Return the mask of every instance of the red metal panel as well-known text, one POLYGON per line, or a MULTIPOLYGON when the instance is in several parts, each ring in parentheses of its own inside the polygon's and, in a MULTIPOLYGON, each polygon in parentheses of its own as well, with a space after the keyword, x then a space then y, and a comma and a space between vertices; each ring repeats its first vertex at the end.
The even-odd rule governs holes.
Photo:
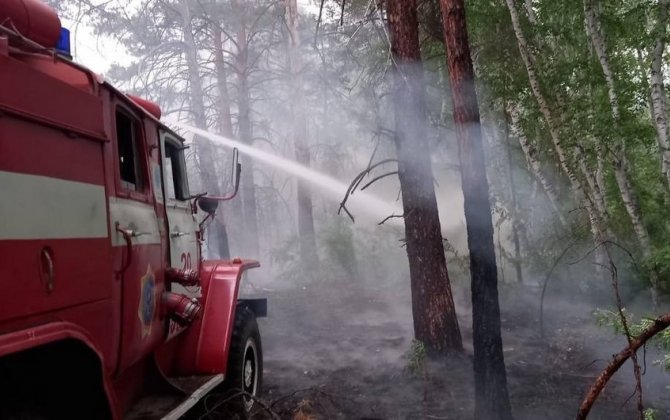
POLYGON ((95 94, 98 89, 98 84, 96 76, 84 67, 76 66, 71 62, 55 58, 49 55, 26 54, 24 55, 14 55, 14 57, 23 63, 40 72, 89 94, 95 94))
POLYGON ((38 175, 100 185, 104 185, 104 174, 102 166, 103 149, 105 145, 68 136, 64 132, 13 117, 0 115, 0 170, 38 175))
POLYGON ((136 400, 141 397, 143 391, 146 391, 148 375, 150 371, 150 363, 152 362, 150 358, 146 358, 127 369, 121 374, 113 379, 113 387, 118 406, 117 406, 119 413, 126 413, 136 400))
MULTIPOLYGON (((102 300, 46 313, 33 315, 29 317, 7 322, 0 322, 0 335, 22 330, 28 330, 38 325, 48 324, 54 322, 69 322, 84 331, 101 355, 104 369, 110 374, 115 366, 116 350, 118 346, 115 335, 108 333, 118 327, 109 323, 109 315, 112 310, 112 300, 102 300)), ((29 342, 25 345, 31 346, 36 345, 29 342)))
POLYGON ((241 260, 238 264, 230 261, 204 261, 201 276, 203 300, 204 307, 200 318, 184 333, 183 344, 177 363, 176 370, 179 374, 205 374, 226 373, 227 362, 241 276, 245 270, 261 266, 257 261, 247 260, 241 260))
MULTIPOLYGON (((162 319, 159 308, 161 295, 164 290, 163 271, 161 264, 161 245, 133 245, 133 264, 124 272, 122 282, 122 325, 121 338, 122 342, 120 350, 118 372, 122 371, 149 354, 164 340, 166 331, 166 320, 162 319), (143 322, 140 314, 145 305, 151 306, 148 310, 151 321, 147 324, 143 322), (149 291, 142 285, 148 280, 149 276, 153 276, 153 285, 149 291), (147 303, 148 298, 153 298, 153 302, 147 303)), ((120 261, 125 251, 125 247, 114 247, 115 260, 120 261)))
POLYGON ((45 124, 61 127, 70 131, 102 140, 105 139, 103 128, 102 101, 99 97, 89 94, 13 58, 0 55, 0 110, 2 110, 38 120, 45 124))
POLYGON ((57 309, 111 298, 112 278, 109 238, 95 239, 12 240, 0 240, 0 254, 3 272, 3 288, 9 293, 4 293, 0 299, 0 322, 31 315, 34 315, 57 309), (49 247, 53 251, 54 287, 50 294, 40 273, 40 252, 45 247, 49 247))
POLYGON ((161 118, 161 114, 162 112, 160 106, 156 103, 152 102, 148 100, 134 95, 128 94, 127 96, 134 102, 156 118, 159 119, 161 118))

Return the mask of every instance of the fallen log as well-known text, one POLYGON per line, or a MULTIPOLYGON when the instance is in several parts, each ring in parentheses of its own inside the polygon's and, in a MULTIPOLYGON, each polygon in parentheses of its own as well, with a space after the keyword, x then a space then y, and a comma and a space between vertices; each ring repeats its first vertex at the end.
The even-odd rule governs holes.
POLYGON ((670 326, 670 313, 667 313, 654 320, 652 324, 641 332, 638 336, 633 339, 627 347, 614 356, 612 360, 596 379, 589 389, 580 406, 576 418, 578 420, 582 420, 586 419, 593 405, 601 392, 610 379, 623 364, 641 347, 650 339, 670 326))

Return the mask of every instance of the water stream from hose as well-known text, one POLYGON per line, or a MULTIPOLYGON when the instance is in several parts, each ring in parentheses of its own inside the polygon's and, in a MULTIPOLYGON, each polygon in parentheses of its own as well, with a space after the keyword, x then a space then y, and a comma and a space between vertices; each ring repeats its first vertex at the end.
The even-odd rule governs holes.
MULTIPOLYGON (((315 187, 315 191, 321 192, 338 203, 342 200, 348 189, 349 185, 322 173, 293 161, 253 147, 235 140, 222 136, 176 121, 170 121, 170 125, 177 126, 187 131, 209 139, 213 142, 227 148, 237 148, 239 152, 259 161, 263 162, 309 183, 315 187)), ((380 221, 393 214, 398 215, 402 214, 402 210, 399 204, 388 202, 363 191, 357 191, 347 200, 347 207, 355 217, 358 212, 364 212, 380 221)), ((391 218, 387 223, 402 226, 401 218, 391 218)))

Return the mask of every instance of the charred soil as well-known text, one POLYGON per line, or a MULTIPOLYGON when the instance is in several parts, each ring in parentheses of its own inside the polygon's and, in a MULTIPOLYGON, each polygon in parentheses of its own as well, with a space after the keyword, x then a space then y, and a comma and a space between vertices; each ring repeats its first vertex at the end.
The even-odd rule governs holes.
MULTIPOLYGON (((259 320, 265 358, 263 403, 281 419, 473 419, 473 383, 470 310, 465 292, 455 289, 455 296, 460 296, 459 317, 466 352, 440 360, 428 360, 412 344, 412 329, 408 290, 366 288, 359 285, 342 285, 337 293, 326 283, 281 290, 265 290, 269 303, 269 317, 259 320)), ((554 298, 546 302, 545 339, 539 335, 539 290, 526 286, 501 286, 501 300, 504 350, 508 381, 515 419, 573 419, 584 392, 615 352, 625 346, 625 339, 594 323, 592 304, 554 298)), ((596 404, 589 419, 636 419, 632 366, 625 365, 610 383, 596 404)), ((656 409, 656 419, 670 418, 669 376, 652 364, 653 352, 650 348, 646 357, 646 374, 643 378, 645 406, 656 409)), ((203 418, 220 418, 223 413, 219 410, 203 418)), ((261 411, 255 418, 270 418, 269 413, 261 411)))

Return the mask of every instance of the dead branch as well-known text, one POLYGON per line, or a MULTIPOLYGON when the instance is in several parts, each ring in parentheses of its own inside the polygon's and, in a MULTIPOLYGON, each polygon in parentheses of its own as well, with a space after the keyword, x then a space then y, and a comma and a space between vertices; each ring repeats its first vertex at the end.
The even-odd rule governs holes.
POLYGON ((316 48, 318 35, 321 22, 322 18, 323 9, 325 0, 321 0, 318 17, 314 36, 314 48, 316 48))
MULTIPOLYGON (((228 397, 218 401, 214 405, 214 406, 208 409, 206 407, 206 412, 201 416, 200 416, 198 420, 202 420, 207 417, 211 414, 218 408, 232 400, 241 396, 247 397, 253 400, 266 412, 270 415, 273 420, 280 420, 280 416, 273 411, 261 400, 255 396, 245 391, 240 390, 232 395, 228 396, 228 397)), ((212 398, 215 394, 210 395, 212 398)))
MULTIPOLYGON (((351 220, 355 222, 354 216, 350 213, 346 207, 346 204, 349 198, 355 191, 361 183, 366 176, 370 174, 371 171, 378 167, 387 163, 397 162, 397 159, 392 159, 384 159, 374 164, 370 161, 366 169, 362 171, 355 176, 350 184, 340 205, 338 211, 338 216, 343 209, 351 220)), ((362 188, 365 189, 375 181, 389 175, 390 174, 385 175, 374 179, 362 188)))
POLYGON ((386 177, 398 174, 398 171, 392 171, 381 175, 374 178, 362 187, 360 188, 361 192, 370 186, 375 182, 386 177))
POLYGON ((631 357, 635 354, 638 349, 647 343, 647 341, 670 326, 670 313, 667 313, 653 320, 653 324, 642 331, 640 335, 632 339, 629 345, 614 356, 610 363, 600 374, 588 390, 579 408, 576 418, 578 420, 585 420, 597 398, 614 373, 631 357))
POLYGON ((318 387, 314 386, 311 386, 313 387, 310 387, 298 389, 286 395, 280 397, 276 399, 271 403, 270 407, 272 408, 277 404, 286 400, 290 399, 294 397, 298 394, 302 392, 308 391, 312 391, 318 387))
MULTIPOLYGON (((624 315, 623 302, 619 291, 618 276, 618 271, 607 246, 605 246, 606 254, 609 261, 611 273, 612 286, 614 290, 619 316, 629 345, 630 347, 633 341, 625 314, 624 315)), ((640 420, 644 420, 644 410, 642 396, 642 390, 640 368, 637 357, 637 353, 633 352, 630 357, 633 363, 634 369, 634 374, 636 382, 635 392, 638 396, 638 411, 640 420)))
POLYGON ((400 215, 391 214, 378 223, 378 225, 382 225, 383 224, 389 220, 393 218, 404 218, 405 216, 404 214, 400 215))

